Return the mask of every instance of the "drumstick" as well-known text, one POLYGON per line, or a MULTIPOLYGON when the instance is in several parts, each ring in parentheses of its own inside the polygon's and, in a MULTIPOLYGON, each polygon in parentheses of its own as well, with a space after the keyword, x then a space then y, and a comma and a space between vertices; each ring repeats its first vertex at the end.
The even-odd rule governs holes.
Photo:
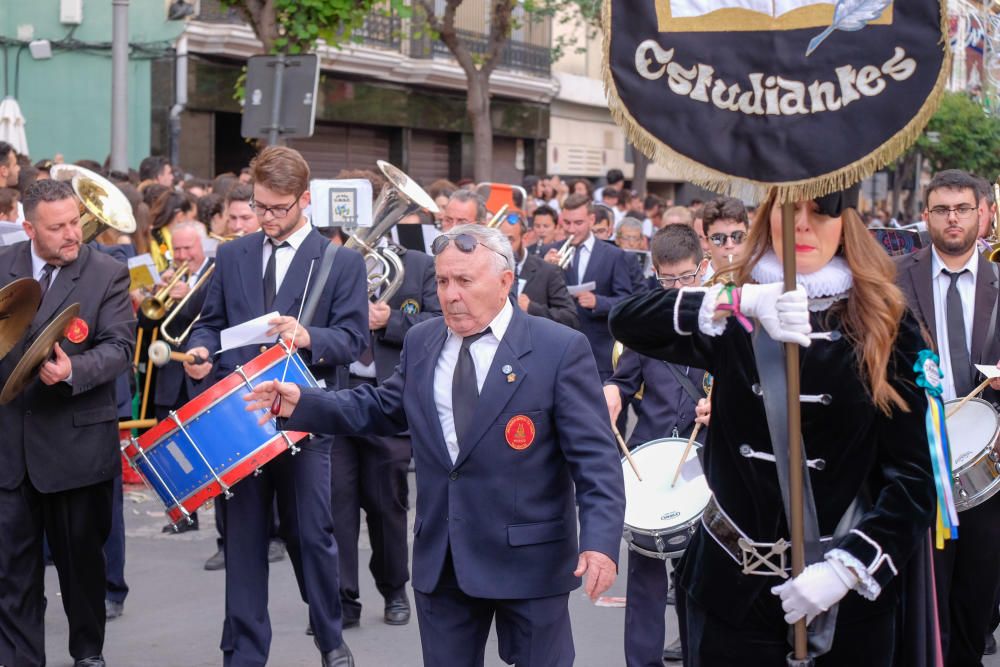
MULTIPOLYGON (((147 358, 145 380, 140 410, 139 419, 146 419, 146 413, 153 370, 152 365, 147 358)), ((157 340, 158 332, 158 328, 152 329, 151 342, 155 342, 157 340)))
MULTIPOLYGON (((286 376, 289 363, 293 353, 295 337, 299 327, 304 305, 307 297, 315 260, 314 258, 310 264, 296 321, 296 324, 293 330, 291 341, 288 347, 287 355, 280 382, 284 383, 286 376)), ((271 413, 275 416, 279 415, 281 407, 281 396, 278 392, 271 407, 271 413)))
POLYGON ((957 412, 970 400, 978 395, 988 386, 991 381, 991 378, 987 378, 977 387, 960 401, 956 406, 946 413, 946 419, 951 417, 957 412))
POLYGON ((612 430, 623 453, 630 465, 639 481, 641 482, 642 478, 632 457, 619 431, 615 425, 612 425, 612 430))
MULTIPOLYGON (((695 424, 695 426, 683 452, 672 479, 671 488, 674 487, 680 475, 683 465, 689 454, 695 440, 701 428, 702 424, 700 422, 695 424)), ((714 389, 714 384, 713 384, 706 395, 707 401, 711 401, 712 390, 714 389)))

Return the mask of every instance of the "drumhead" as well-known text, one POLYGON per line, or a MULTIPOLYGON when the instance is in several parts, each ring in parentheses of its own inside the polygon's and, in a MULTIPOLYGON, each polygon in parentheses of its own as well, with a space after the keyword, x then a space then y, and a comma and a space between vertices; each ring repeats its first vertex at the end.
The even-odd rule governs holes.
POLYGON ((665 438, 648 442, 630 452, 644 481, 639 481, 627 460, 622 459, 625 484, 626 502, 625 525, 639 530, 660 531, 691 522, 699 517, 709 501, 711 494, 697 456, 696 448, 692 447, 681 470, 681 474, 675 486, 671 487, 671 481, 688 440, 679 438, 665 438))
MULTIPOLYGON (((980 399, 971 399, 954 415, 946 419, 946 424, 953 469, 956 469, 973 460, 985 449, 992 446, 998 434, 998 416, 992 405, 980 399)), ((945 403, 945 413, 954 408, 961 399, 956 399, 945 403)))

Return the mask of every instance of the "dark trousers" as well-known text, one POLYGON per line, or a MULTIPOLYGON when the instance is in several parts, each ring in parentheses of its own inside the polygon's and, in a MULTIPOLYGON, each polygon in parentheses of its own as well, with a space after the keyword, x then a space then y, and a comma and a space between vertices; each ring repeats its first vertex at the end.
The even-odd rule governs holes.
MULTIPOLYGON (((732 625, 699 605, 679 588, 677 594, 677 610, 680 623, 685 667, 773 667, 786 665, 786 657, 791 651, 788 636, 789 628, 784 621, 779 598, 765 589, 752 608, 747 619, 739 626, 732 625)), ((817 667, 892 667, 894 662, 896 615, 893 610, 860 619, 847 619, 839 614, 832 650, 814 661, 817 667)))
POLYGON ((127 596, 129 589, 124 577, 125 559, 125 533, 123 507, 123 499, 122 476, 118 475, 113 482, 112 512, 110 533, 104 547, 104 553, 107 566, 107 585, 106 598, 114 602, 123 603, 127 596))
POLYGON ((960 513, 959 540, 946 542, 944 550, 933 549, 933 558, 942 648, 946 667, 979 667, 991 625, 1000 588, 1000 565, 997 560, 1000 553, 1000 496, 995 496, 985 503, 960 513))
POLYGON ((360 617, 358 543, 360 528, 360 512, 364 509, 372 550, 369 567, 379 591, 385 598, 398 593, 409 579, 407 536, 408 486, 407 473, 411 452, 409 438, 384 436, 337 437, 332 448, 331 460, 334 530, 340 558, 340 593, 346 619, 360 617))
POLYGON ((575 655, 568 609, 568 594, 535 599, 496 600, 470 597, 459 588, 449 552, 436 590, 430 594, 415 592, 415 598, 424 663, 424 667, 481 667, 484 663, 485 646, 491 625, 495 616, 499 657, 506 663, 523 667, 568 667, 573 665, 575 655))
POLYGON ((295 455, 285 452, 266 465, 259 476, 251 476, 234 485, 232 497, 225 502, 226 615, 221 643, 226 667, 262 666, 266 663, 271 639, 271 628, 267 609, 268 593, 268 547, 272 523, 272 508, 275 497, 280 518, 280 532, 286 543, 302 599, 309 605, 309 617, 320 651, 327 652, 342 644, 338 573, 338 555, 330 506, 330 438, 322 437, 300 442, 301 450, 295 455))
POLYGON ((669 585, 666 560, 648 557, 629 549, 628 559, 624 646, 627 667, 662 667, 665 635, 665 615, 669 585))
POLYGON ((103 651, 105 628, 105 564, 103 548, 110 531, 113 484, 111 480, 71 490, 48 494, 37 491, 26 478, 18 487, 12 490, 0 490, 0 645, 0 663, 9 667, 37 667, 45 664, 44 616, 44 568, 42 552, 43 531, 47 537, 58 575, 61 597, 69 626, 69 654, 77 659, 100 655, 103 651))

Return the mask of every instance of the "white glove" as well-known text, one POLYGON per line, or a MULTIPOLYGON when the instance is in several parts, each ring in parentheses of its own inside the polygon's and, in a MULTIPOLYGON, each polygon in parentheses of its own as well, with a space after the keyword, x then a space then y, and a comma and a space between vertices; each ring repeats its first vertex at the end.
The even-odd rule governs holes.
POLYGON ((771 283, 762 285, 750 284, 742 286, 740 296, 740 311, 746 316, 756 318, 774 340, 782 342, 793 342, 807 348, 812 342, 808 335, 812 330, 809 319, 808 298, 804 288, 799 285, 795 291, 785 292, 782 283, 771 283))
POLYGON ((790 625, 805 617, 808 625, 819 614, 828 610, 845 596, 858 583, 858 577, 848 568, 837 560, 827 560, 807 566, 797 577, 771 589, 772 594, 780 596, 785 613, 784 620, 790 625))

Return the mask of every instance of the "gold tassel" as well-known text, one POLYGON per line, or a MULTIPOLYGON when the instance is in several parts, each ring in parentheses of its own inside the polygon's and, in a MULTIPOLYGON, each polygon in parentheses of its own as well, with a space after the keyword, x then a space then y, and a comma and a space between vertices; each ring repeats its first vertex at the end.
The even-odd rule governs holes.
POLYGON ((902 129, 865 157, 837 170, 805 180, 771 183, 733 176, 698 162, 676 151, 646 130, 631 114, 619 96, 610 67, 611 31, 612 22, 611 11, 612 0, 605 0, 602 10, 602 24, 604 28, 604 45, 602 63, 602 74, 611 117, 623 130, 629 142, 649 158, 668 169, 680 179, 691 182, 723 195, 736 197, 753 202, 763 201, 771 189, 776 190, 778 202, 808 200, 850 187, 893 161, 916 141, 939 106, 951 66, 951 53, 944 38, 948 30, 946 0, 940 0, 941 32, 940 45, 944 54, 944 59, 935 85, 918 112, 902 129))

